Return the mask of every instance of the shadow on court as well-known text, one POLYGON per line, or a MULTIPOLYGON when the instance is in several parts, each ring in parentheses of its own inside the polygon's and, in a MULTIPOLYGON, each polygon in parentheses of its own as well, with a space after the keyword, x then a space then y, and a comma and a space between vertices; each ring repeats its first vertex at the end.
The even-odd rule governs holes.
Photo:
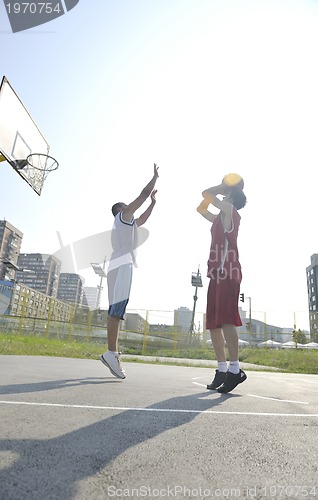
POLYGON ((66 388, 75 387, 82 385, 95 385, 113 383, 118 383, 118 380, 114 379, 111 375, 109 378, 105 377, 100 377, 99 379, 95 377, 79 379, 71 379, 51 381, 39 382, 35 383, 17 384, 12 384, 4 386, 0 386, 0 394, 19 394, 32 392, 37 392, 53 390, 66 388))
MULTIPOLYGON (((222 403, 228 398, 241 397, 237 394, 217 395, 218 399, 209 397, 213 393, 205 391, 200 393, 167 399, 147 407, 151 409, 171 409, 188 410, 188 412, 179 413, 162 411, 158 412, 132 410, 125 411, 88 426, 52 439, 44 440, 0 440, 0 452, 6 451, 15 454, 18 458, 12 466, 0 471, 1 498, 12 499, 27 499, 38 500, 58 498, 64 500, 73 498, 76 494, 76 482, 92 477, 128 449, 153 438, 170 429, 185 425, 190 422, 204 410, 209 410, 222 403)), ((19 385, 15 386, 17 392, 28 392, 32 390, 45 390, 83 383, 100 383, 100 381, 78 380, 54 381, 36 384, 22 384, 19 391, 19 385)))

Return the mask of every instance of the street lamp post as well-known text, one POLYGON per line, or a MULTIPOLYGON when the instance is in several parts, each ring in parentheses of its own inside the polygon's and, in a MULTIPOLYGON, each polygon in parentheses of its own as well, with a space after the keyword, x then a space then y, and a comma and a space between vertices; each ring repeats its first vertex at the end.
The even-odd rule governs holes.
POLYGON ((198 298, 197 293, 198 287, 202 287, 203 286, 201 276, 201 274, 198 267, 198 269, 196 273, 192 273, 192 278, 191 283, 195 288, 195 293, 193 297, 194 301, 192 315, 192 317, 189 332, 190 336, 190 340, 194 332, 194 321, 195 317, 196 303, 198 298))
POLYGON ((247 297, 248 300, 249 298, 249 332, 252 333, 252 325, 251 310, 251 297, 247 297))
POLYGON ((96 303, 96 309, 98 310, 100 307, 100 302, 102 287, 103 279, 106 278, 107 274, 105 272, 106 258, 105 258, 103 263, 103 267, 98 263, 91 263, 91 267, 92 266, 95 273, 96 274, 100 276, 100 283, 98 287, 98 291, 96 303))

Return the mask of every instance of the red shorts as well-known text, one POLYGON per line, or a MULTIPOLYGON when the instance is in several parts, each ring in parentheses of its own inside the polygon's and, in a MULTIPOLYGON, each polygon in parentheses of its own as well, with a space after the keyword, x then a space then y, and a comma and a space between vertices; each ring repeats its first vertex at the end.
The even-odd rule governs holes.
POLYGON ((222 275, 216 275, 210 279, 207 296, 206 324, 206 328, 210 330, 213 329, 220 328, 225 324, 230 324, 236 326, 241 326, 242 324, 238 309, 238 305, 240 288, 240 283, 227 277, 222 278, 222 275))

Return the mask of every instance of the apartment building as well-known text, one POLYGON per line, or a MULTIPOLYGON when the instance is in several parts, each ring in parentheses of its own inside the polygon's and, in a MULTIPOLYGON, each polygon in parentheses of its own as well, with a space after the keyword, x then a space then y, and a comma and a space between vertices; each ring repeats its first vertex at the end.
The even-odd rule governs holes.
POLYGON ((174 327, 176 327, 177 331, 185 333, 185 332, 189 332, 191 326, 192 316, 192 312, 189 308, 185 307, 179 307, 178 309, 174 310, 174 327))
POLYGON ((61 267, 61 261, 52 255, 37 253, 21 253, 18 258, 18 266, 21 270, 16 271, 16 281, 24 284, 31 288, 40 292, 50 297, 57 298, 57 293, 61 267))
POLYGON ((34 318, 49 319, 53 321, 60 321, 69 322, 72 312, 72 306, 55 298, 46 295, 23 284, 15 282, 13 287, 9 310, 8 313, 13 316, 22 316, 26 318, 34 318))
POLYGON ((80 275, 73 273, 61 273, 59 279, 58 287, 57 298, 62 301, 78 305, 82 305, 83 299, 83 291, 84 279, 80 275))
POLYGON ((83 306, 87 306, 90 310, 93 310, 97 308, 98 292, 98 287, 84 287, 83 294, 83 306))
POLYGON ((318 341, 318 307, 317 309, 318 301, 318 254, 313 254, 311 257, 311 263, 306 269, 307 282, 308 300, 309 321, 310 329, 310 335, 312 340, 318 341))
POLYGON ((7 221, 2 219, 0 222, 0 280, 13 280, 15 276, 21 245, 23 237, 23 233, 7 221))

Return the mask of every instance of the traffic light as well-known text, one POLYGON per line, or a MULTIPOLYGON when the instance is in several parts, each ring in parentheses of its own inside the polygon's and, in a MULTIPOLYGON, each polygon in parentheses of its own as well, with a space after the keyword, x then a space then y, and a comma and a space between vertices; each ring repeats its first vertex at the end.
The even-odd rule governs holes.
POLYGON ((240 296, 240 301, 244 303, 244 293, 241 293, 240 296))

